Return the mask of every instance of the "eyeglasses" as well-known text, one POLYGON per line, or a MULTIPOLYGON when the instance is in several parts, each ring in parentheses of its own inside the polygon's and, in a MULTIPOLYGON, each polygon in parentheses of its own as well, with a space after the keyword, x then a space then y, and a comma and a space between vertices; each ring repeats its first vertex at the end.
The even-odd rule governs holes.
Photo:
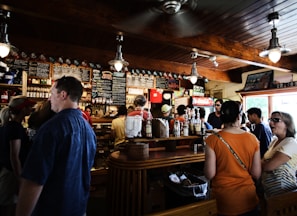
POLYGON ((215 106, 221 106, 221 104, 215 104, 215 106))
POLYGON ((276 123, 283 121, 279 118, 269 118, 268 120, 273 122, 276 123))

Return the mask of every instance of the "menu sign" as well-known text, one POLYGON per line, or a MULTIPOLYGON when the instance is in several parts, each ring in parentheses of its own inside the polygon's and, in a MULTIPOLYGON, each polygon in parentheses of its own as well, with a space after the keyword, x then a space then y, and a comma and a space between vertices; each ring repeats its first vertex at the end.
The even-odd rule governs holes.
POLYGON ((178 90, 179 88, 179 80, 173 79, 167 79, 163 77, 157 77, 156 80, 156 88, 167 89, 178 90))
POLYGON ((113 100, 112 104, 115 105, 119 106, 120 105, 125 105, 126 103, 126 80, 125 73, 114 72, 113 74, 112 87, 112 100, 113 100))
POLYGON ((73 76, 77 78, 79 80, 83 82, 91 82, 91 79, 92 69, 88 67, 84 67, 80 66, 78 67, 74 65, 70 65, 64 64, 55 63, 53 66, 53 79, 55 80, 60 78, 63 76, 73 76))
POLYGON ((154 88, 154 78, 153 76, 143 75, 129 75, 131 74, 127 75, 127 87, 147 88, 154 88))
POLYGON ((41 78, 48 79, 50 76, 50 63, 40 62, 34 61, 30 61, 29 63, 28 76, 31 77, 41 78))
POLYGON ((156 88, 164 89, 168 89, 168 84, 167 79, 166 79, 163 77, 157 77, 156 80, 156 88))
POLYGON ((94 74, 92 86, 92 98, 99 98, 97 99, 98 101, 96 102, 100 103, 99 100, 100 98, 101 103, 107 99, 111 99, 112 97, 112 75, 110 71, 103 71, 101 74, 99 70, 94 70, 94 74))

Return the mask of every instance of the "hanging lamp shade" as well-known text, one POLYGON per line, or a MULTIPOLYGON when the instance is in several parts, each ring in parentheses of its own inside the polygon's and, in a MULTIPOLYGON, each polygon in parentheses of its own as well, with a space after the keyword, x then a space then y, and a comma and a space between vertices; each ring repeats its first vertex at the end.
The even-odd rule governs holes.
POLYGON ((17 52, 17 49, 9 43, 7 30, 8 24, 7 25, 8 20, 10 17, 10 11, 0 10, 0 56, 1 58, 5 58, 11 51, 17 52))
POLYGON ((279 17, 277 12, 275 12, 273 13, 268 15, 269 24, 270 22, 273 26, 273 28, 271 30, 271 34, 272 36, 269 42, 269 47, 265 50, 259 53, 259 56, 262 57, 268 57, 273 63, 277 63, 280 59, 282 55, 287 53, 291 51, 290 49, 283 47, 280 46, 278 37, 276 36, 277 30, 277 29, 275 26, 275 24, 279 22, 279 17))
POLYGON ((190 75, 189 79, 193 85, 194 84, 197 82, 198 78, 198 73, 196 65, 196 62, 193 62, 191 70, 191 77, 190 75))
POLYGON ((122 53, 122 45, 120 44, 123 40, 123 35, 118 35, 116 39, 119 43, 117 46, 117 50, 116 54, 115 59, 108 61, 109 65, 113 66, 115 70, 119 72, 120 71, 125 67, 126 67, 130 64, 128 62, 124 60, 122 53))

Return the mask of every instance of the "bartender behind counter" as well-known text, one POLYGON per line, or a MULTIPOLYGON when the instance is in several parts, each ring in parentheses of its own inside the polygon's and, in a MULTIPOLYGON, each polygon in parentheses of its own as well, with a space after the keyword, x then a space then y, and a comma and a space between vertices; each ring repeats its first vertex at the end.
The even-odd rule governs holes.
POLYGON ((174 119, 171 115, 172 106, 167 105, 169 104, 165 104, 163 105, 162 105, 161 109, 162 115, 162 119, 164 119, 168 121, 169 129, 169 133, 172 134, 173 130, 174 123, 174 119))
POLYGON ((118 107, 118 109, 117 118, 116 118, 112 120, 111 131, 111 136, 115 139, 114 144, 115 151, 116 150, 118 150, 121 145, 125 143, 125 120, 127 113, 127 109, 125 105, 118 107))

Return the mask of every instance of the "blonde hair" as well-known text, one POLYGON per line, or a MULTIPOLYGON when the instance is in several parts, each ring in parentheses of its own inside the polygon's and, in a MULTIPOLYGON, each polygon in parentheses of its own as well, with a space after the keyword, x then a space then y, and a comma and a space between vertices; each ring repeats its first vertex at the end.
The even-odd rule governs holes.
POLYGON ((12 115, 16 115, 20 113, 21 111, 25 106, 22 105, 26 105, 26 101, 28 101, 28 99, 26 96, 20 95, 19 96, 15 96, 10 99, 8 106, 5 107, 1 109, 0 114, 0 116, 1 126, 5 125, 11 118, 12 115))

